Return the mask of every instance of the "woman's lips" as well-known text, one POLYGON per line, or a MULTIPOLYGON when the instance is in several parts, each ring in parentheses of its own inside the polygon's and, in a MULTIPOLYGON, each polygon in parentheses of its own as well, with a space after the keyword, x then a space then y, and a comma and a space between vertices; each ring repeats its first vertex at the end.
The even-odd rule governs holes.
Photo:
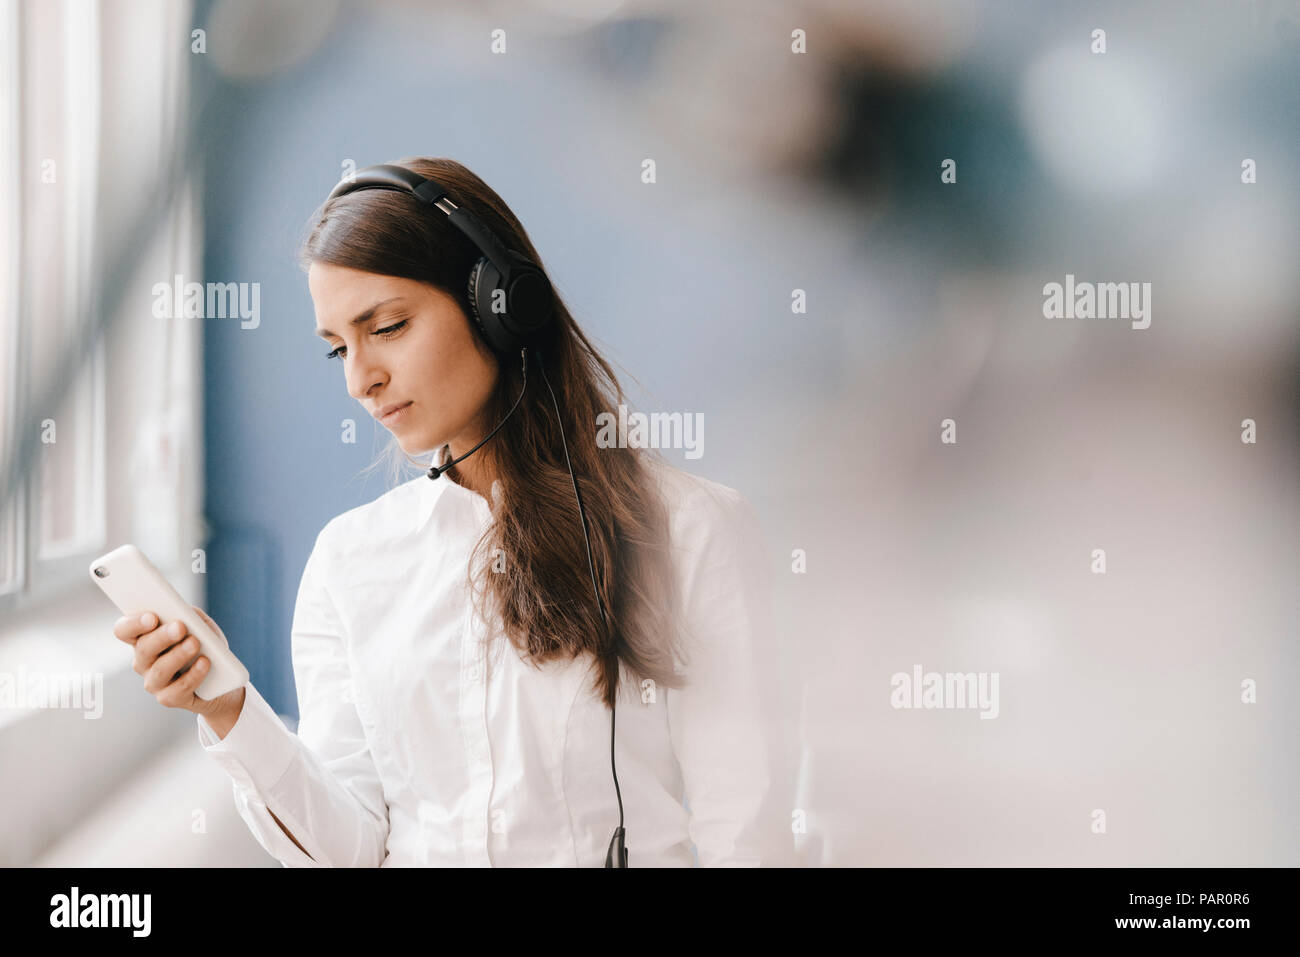
POLYGON ((402 420, 406 417, 406 412, 412 403, 408 402, 391 412, 381 417, 379 422, 387 427, 391 427, 393 424, 402 420))

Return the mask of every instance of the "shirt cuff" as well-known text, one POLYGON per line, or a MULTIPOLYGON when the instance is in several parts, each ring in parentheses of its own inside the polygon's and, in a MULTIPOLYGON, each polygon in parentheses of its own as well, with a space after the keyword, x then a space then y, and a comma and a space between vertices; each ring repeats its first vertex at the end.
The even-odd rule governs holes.
POLYGON ((294 757, 296 746, 293 734, 251 683, 246 683, 244 703, 237 721, 223 739, 219 739, 201 714, 197 716, 199 742, 206 752, 241 786, 265 794, 283 777, 294 757))

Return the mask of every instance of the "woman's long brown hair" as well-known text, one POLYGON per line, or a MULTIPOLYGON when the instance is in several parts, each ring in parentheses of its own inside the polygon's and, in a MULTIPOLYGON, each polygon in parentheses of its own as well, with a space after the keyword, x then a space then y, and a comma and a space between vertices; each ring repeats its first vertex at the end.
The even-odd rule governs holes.
MULTIPOLYGON (((661 688, 681 687, 685 678, 674 668, 681 655, 675 615, 676 593, 669 555, 667 514, 648 467, 649 450, 597 446, 597 414, 616 412, 625 395, 611 367, 587 339, 556 292, 552 325, 538 346, 562 414, 569 457, 582 492, 596 578, 608 617, 608 630, 595 601, 578 510, 549 393, 535 368, 518 410, 476 455, 489 459, 490 474, 501 483, 500 499, 492 505, 493 521, 470 555, 469 581, 476 608, 486 621, 495 617, 522 657, 536 664, 590 653, 595 663, 592 688, 611 707, 617 694, 621 663, 639 682, 649 677, 661 688), (504 556, 504 570, 494 572, 491 557, 504 556)), ((299 255, 305 268, 315 261, 425 282, 454 297, 470 323, 467 280, 480 252, 446 217, 408 194, 389 190, 362 190, 327 202, 318 212, 299 255)), ((471 211, 509 247, 543 265, 522 225, 500 197, 469 169, 450 159, 414 158, 395 162, 446 187, 453 201, 471 211)), ((497 387, 489 401, 486 421, 500 422, 520 394, 522 372, 519 361, 500 360, 497 387)), ((445 475, 459 482, 455 467, 445 475)))

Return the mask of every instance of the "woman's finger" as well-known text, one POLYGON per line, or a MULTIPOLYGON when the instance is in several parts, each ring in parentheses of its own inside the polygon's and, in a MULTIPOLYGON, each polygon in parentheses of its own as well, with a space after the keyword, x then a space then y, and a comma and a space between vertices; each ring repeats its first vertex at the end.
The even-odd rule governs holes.
POLYGON ((208 659, 201 655, 191 667, 157 695, 157 701, 166 707, 190 709, 197 699, 196 690, 208 673, 208 659))
POLYGON ((158 620, 152 613, 147 612, 142 615, 121 617, 114 623, 113 634, 117 639, 129 644, 134 644, 137 638, 142 634, 152 630, 157 626, 158 620))
POLYGON ((145 676, 144 688, 151 694, 157 694, 171 684, 176 674, 196 657, 199 652, 197 639, 190 636, 170 650, 158 657, 145 676))
POLYGON ((186 633, 183 623, 173 622, 165 627, 158 627, 139 638, 135 644, 136 650, 134 669, 138 674, 145 675, 158 657, 182 639, 186 633))

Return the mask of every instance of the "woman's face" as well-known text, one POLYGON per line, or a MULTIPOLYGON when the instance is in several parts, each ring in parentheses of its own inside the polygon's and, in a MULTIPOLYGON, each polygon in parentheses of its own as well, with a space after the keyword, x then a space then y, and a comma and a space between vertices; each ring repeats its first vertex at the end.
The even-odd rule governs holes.
POLYGON ((317 333, 337 354, 334 360, 342 363, 348 392, 377 420, 390 406, 407 406, 402 412, 382 419, 381 424, 393 433, 405 453, 416 455, 451 444, 453 455, 469 448, 488 431, 482 422, 485 406, 497 383, 498 368, 495 356, 470 327, 468 318, 453 298, 425 283, 313 261, 307 278, 315 309, 317 333))

